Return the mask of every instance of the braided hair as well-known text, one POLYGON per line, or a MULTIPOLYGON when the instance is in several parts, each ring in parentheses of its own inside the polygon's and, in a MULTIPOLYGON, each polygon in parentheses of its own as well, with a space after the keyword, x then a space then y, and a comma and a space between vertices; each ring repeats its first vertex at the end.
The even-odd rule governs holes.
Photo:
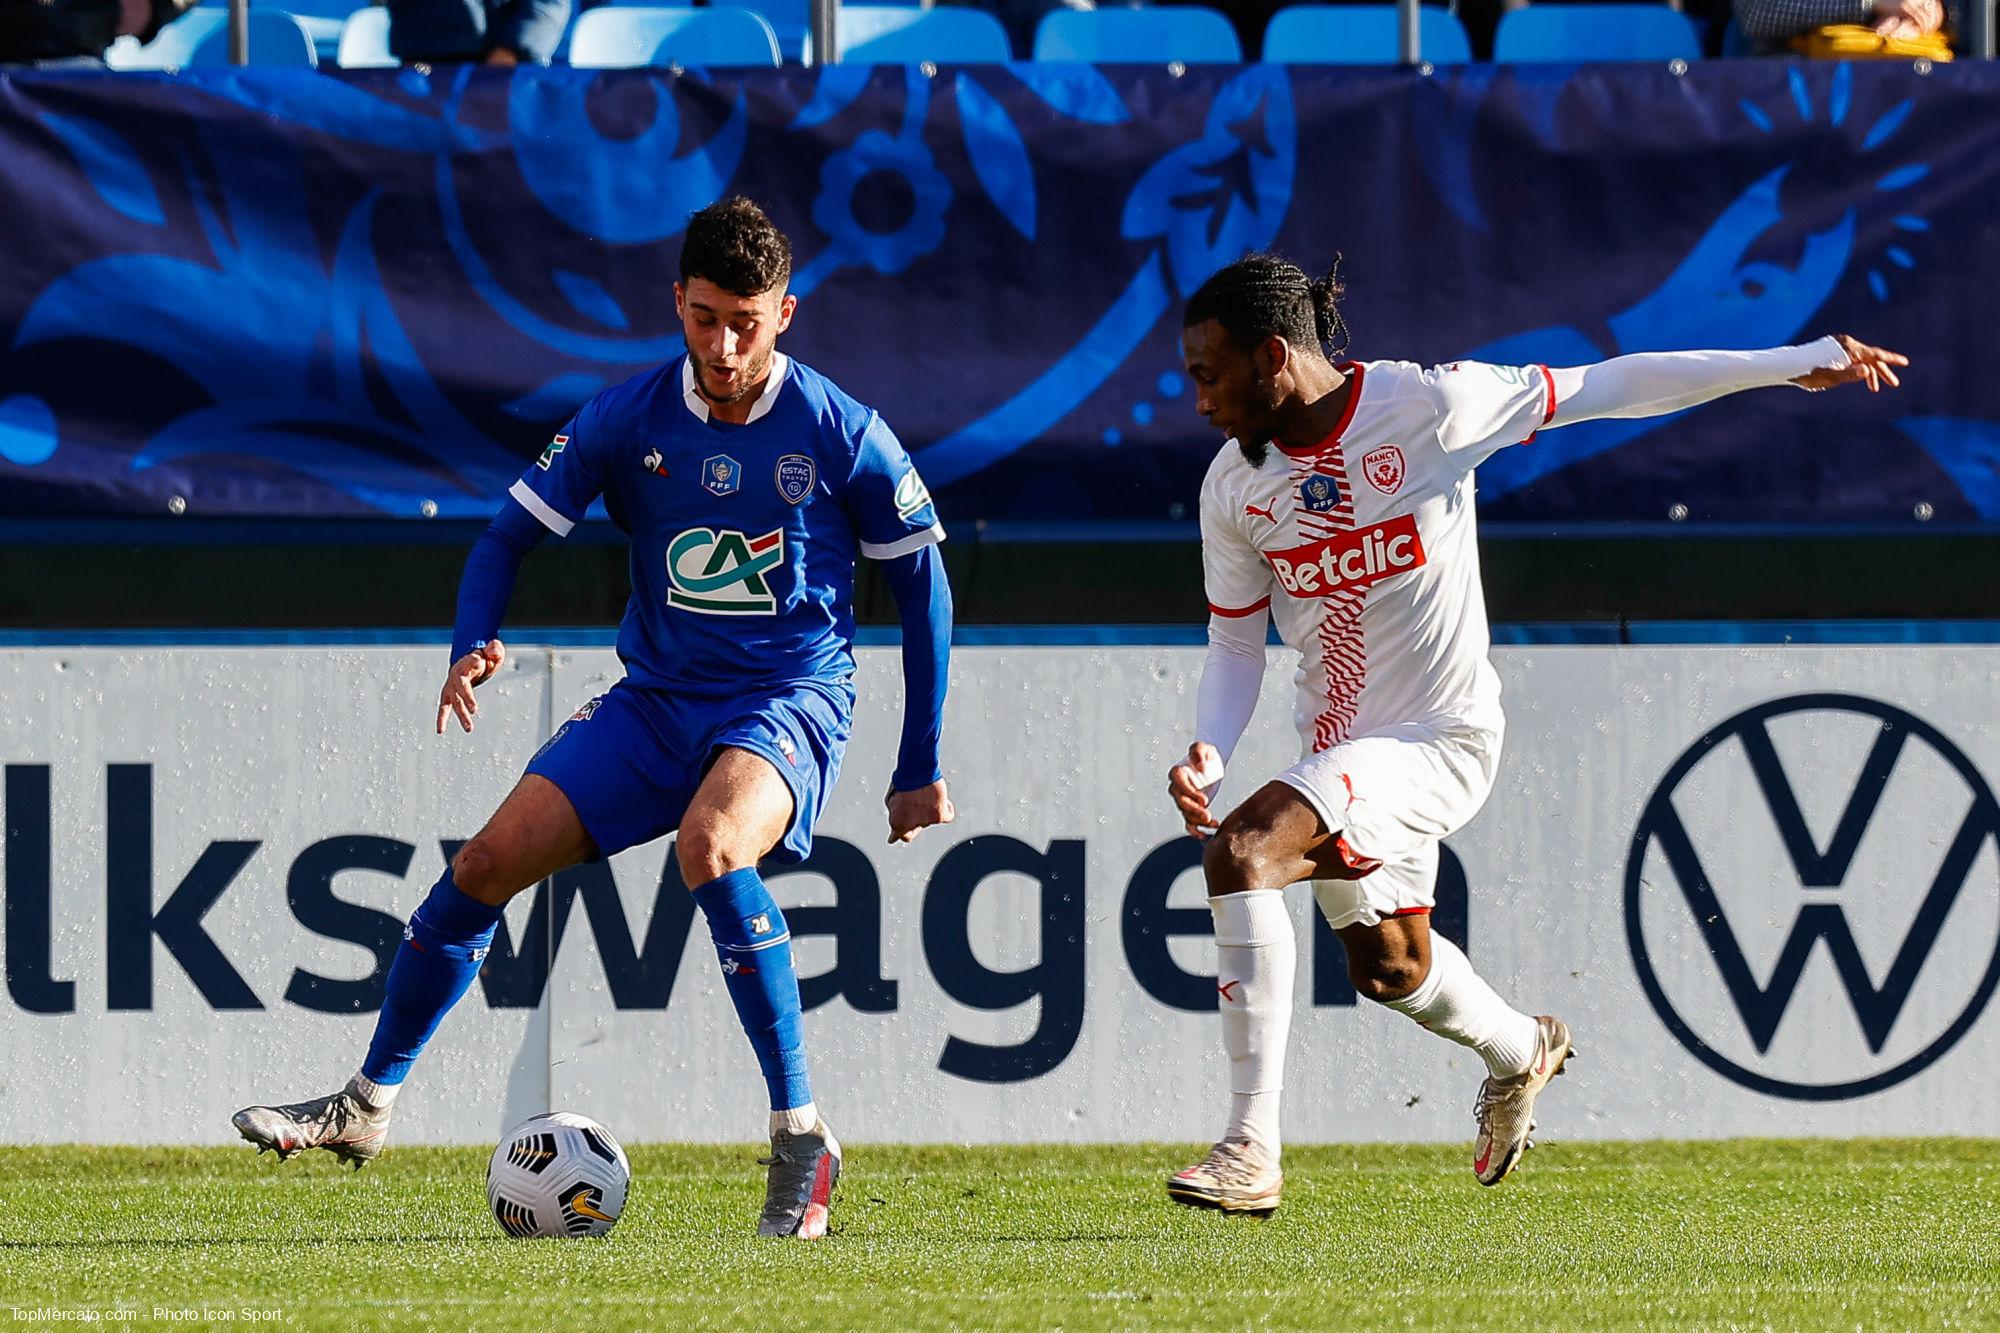
POLYGON ((1297 264, 1269 252, 1253 252, 1216 271, 1189 297, 1184 316, 1184 328, 1215 319, 1242 350, 1252 350, 1270 336, 1280 336, 1296 347, 1317 347, 1329 360, 1344 354, 1350 337, 1337 304, 1346 292, 1339 276, 1341 257, 1337 254, 1324 277, 1310 278, 1297 264))

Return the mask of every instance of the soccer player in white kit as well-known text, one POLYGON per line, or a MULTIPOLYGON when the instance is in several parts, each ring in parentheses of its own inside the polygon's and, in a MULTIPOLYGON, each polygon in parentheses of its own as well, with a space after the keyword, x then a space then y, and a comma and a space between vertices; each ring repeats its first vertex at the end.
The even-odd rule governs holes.
POLYGON ((1217 939, 1219 1004, 1233 1087, 1228 1128, 1203 1161, 1169 1178, 1169 1196, 1190 1205, 1259 1214, 1277 1208, 1281 1191, 1279 1103, 1297 950, 1281 890, 1306 879, 1345 949, 1357 992, 1478 1053, 1489 1067, 1476 1106, 1475 1173, 1482 1184, 1498 1184, 1527 1147, 1536 1099, 1572 1051, 1570 1031, 1559 1018, 1519 1013, 1475 972, 1462 950, 1429 929, 1440 841, 1472 819, 1493 786, 1504 725, 1479 575, 1473 507, 1473 469, 1500 448, 1531 443, 1538 431, 1596 418, 1656 416, 1760 386, 1894 385, 1906 358, 1839 335, 1776 350, 1639 353, 1580 368, 1330 361, 1325 348, 1340 331, 1338 282, 1261 253, 1219 269, 1188 300, 1183 350, 1199 413, 1228 439, 1204 479, 1200 514, 1210 623, 1192 747, 1169 774, 1169 791, 1190 834, 1209 839, 1203 862, 1217 939), (1294 709, 1306 757, 1257 789, 1218 823, 1211 802, 1259 697, 1269 622, 1300 656, 1294 709))

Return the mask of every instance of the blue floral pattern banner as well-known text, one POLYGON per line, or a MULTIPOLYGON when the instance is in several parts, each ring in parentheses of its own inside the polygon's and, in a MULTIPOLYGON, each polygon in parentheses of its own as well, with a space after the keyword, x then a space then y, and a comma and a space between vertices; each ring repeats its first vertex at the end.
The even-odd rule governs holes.
POLYGON ((1902 393, 1824 397, 1772 390, 1668 418, 1574 426, 1498 456, 1481 471, 1486 516, 1553 524, 1664 518, 1772 524, 2000 520, 2000 380, 1987 361, 2000 302, 2000 66, 1802 65, 1744 61, 1695 66, 1367 71, 1248 66, 1167 70, 1054 65, 712 72, 566 70, 0 77, 0 514, 482 517, 579 402, 681 349, 671 295, 681 228, 690 211, 733 191, 756 196, 794 238, 801 311, 785 347, 881 410, 913 451, 952 521, 1182 519, 1217 440, 1198 419, 1178 358, 1179 306, 1196 283, 1245 249, 1274 246, 1316 270, 1343 251, 1354 356, 1575 363, 1638 350, 1775 345, 1842 329, 1913 356, 1902 393))

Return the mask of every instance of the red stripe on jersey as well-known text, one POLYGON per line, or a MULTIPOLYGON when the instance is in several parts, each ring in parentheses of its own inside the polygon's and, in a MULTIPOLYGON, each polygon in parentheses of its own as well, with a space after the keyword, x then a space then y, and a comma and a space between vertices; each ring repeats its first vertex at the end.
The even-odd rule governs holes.
MULTIPOLYGON (((1314 752, 1320 752, 1348 738, 1357 713, 1360 694, 1366 683, 1367 653, 1360 623, 1367 599, 1366 589, 1333 591, 1325 599, 1317 634, 1321 647, 1321 668, 1324 674, 1326 705, 1314 719, 1314 752)), ((1339 427, 1314 454, 1295 463, 1293 480, 1295 485, 1317 470, 1334 478, 1341 498, 1326 514, 1300 513, 1301 531, 1326 538, 1354 528, 1352 501, 1339 440, 1352 419, 1361 388, 1361 366, 1353 366, 1354 390, 1339 427)))
MULTIPOLYGON (((1556 407, 1556 392, 1549 366, 1538 364, 1536 368, 1543 373, 1545 384, 1545 406, 1541 425, 1545 426, 1552 420, 1556 407)), ((1540 426, 1523 440, 1523 444, 1531 444, 1539 433, 1540 426)))
POLYGON ((1228 608, 1217 605, 1212 602, 1207 604, 1212 614, 1228 618, 1238 618, 1248 616, 1265 609, 1270 605, 1271 598, 1267 596, 1252 604, 1241 608, 1228 608))

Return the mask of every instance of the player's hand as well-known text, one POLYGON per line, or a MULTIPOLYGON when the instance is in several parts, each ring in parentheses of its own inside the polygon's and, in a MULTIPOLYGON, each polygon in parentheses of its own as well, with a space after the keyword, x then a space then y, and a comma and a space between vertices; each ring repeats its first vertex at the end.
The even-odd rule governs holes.
POLYGON ((500 640, 494 639, 456 661, 451 667, 441 694, 436 721, 436 735, 444 734, 447 716, 455 715, 466 733, 473 731, 473 719, 479 709, 472 690, 477 686, 497 673, 505 658, 504 646, 500 640))
POLYGON ((911 843, 925 828, 949 824, 955 820, 956 812, 943 780, 923 788, 905 792, 891 790, 885 800, 890 828, 889 844, 911 843))
POLYGON ((1898 353, 1864 344, 1846 334, 1834 334, 1836 339, 1847 354, 1849 365, 1838 369, 1822 368, 1790 381, 1809 390, 1817 391, 1848 383, 1865 382, 1872 393, 1879 391, 1885 381, 1889 386, 1900 387, 1900 382, 1893 367, 1910 365, 1908 358, 1898 353))
POLYGON ((1217 748, 1206 742, 1196 742, 1190 747, 1187 758, 1170 770, 1167 791, 1174 801, 1188 834, 1199 839, 1206 839, 1214 833, 1218 822, 1210 811, 1208 794, 1222 780, 1224 767, 1217 748))

